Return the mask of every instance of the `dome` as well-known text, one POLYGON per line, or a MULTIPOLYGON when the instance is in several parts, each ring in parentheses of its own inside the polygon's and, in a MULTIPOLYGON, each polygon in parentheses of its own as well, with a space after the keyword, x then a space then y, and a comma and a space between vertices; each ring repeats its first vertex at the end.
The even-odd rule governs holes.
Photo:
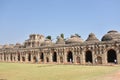
POLYGON ((46 39, 42 44, 41 42, 41 46, 48 46, 52 45, 52 41, 50 39, 46 39))
POLYGON ((72 35, 71 38, 69 38, 66 42, 66 44, 73 43, 82 43, 83 41, 84 40, 79 37, 75 35, 72 35))
POLYGON ((107 31, 109 32, 103 36, 101 40, 104 41, 116 41, 120 40, 120 33, 118 31, 112 30, 111 31, 107 31))
POLYGON ((65 44, 65 42, 63 38, 62 37, 58 37, 56 43, 57 44, 65 44))
POLYGON ((86 41, 87 42, 99 42, 99 41, 96 37, 94 33, 90 33, 86 41))

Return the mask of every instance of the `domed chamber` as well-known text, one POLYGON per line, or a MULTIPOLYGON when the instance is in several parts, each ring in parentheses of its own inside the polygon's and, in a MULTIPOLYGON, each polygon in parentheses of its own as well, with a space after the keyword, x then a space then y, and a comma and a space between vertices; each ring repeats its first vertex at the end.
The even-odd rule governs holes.
POLYGON ((102 41, 120 41, 120 33, 118 31, 112 30, 111 31, 107 31, 109 32, 103 36, 101 40, 102 41))
POLYGON ((88 37, 85 42, 99 42, 99 41, 95 35, 94 33, 90 33, 88 37))
POLYGON ((65 44, 65 40, 60 36, 58 36, 57 39, 56 44, 65 44))
POLYGON ((75 35, 71 35, 71 36, 67 41, 66 39, 66 44, 78 43, 82 43, 83 41, 84 40, 80 38, 82 37, 75 35))
POLYGON ((52 45, 52 41, 49 39, 45 39, 45 41, 40 45, 43 46, 51 46, 52 45))

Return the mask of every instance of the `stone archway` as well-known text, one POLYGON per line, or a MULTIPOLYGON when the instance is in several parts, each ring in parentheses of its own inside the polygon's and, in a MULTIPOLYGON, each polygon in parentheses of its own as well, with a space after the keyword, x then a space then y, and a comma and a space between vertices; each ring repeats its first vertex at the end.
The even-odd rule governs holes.
POLYGON ((52 55, 52 58, 53 62, 57 62, 57 53, 55 51, 52 55))
POLYGON ((30 63, 31 59, 31 54, 29 52, 28 56, 28 60, 30 63))
POLYGON ((10 56, 10 60, 13 61, 13 58, 11 57, 13 57, 11 53, 10 56))
POLYGON ((34 63, 35 62, 37 62, 37 57, 35 55, 33 58, 34 63))
POLYGON ((73 54, 70 50, 67 55, 67 62, 73 62, 73 54))
POLYGON ((46 62, 49 62, 49 58, 47 56, 46 58, 46 62))
POLYGON ((63 57, 60 57, 60 63, 63 63, 63 57))
POLYGON ((92 52, 90 51, 86 51, 85 57, 85 61, 88 63, 93 63, 92 56, 92 52))
POLYGON ((80 63, 80 57, 78 55, 76 58, 76 62, 79 63, 80 63))
POLYGON ((42 53, 41 52, 40 57, 41 62, 45 61, 44 60, 44 54, 42 53))
POLYGON ((110 49, 107 53, 107 62, 110 63, 114 63, 114 60, 118 60, 117 59, 116 51, 112 49, 110 49))
POLYGON ((22 61, 25 62, 25 58, 26 57, 22 56, 22 61))
POLYGON ((102 64, 102 57, 98 56, 97 57, 96 63, 98 64, 102 64))
POLYGON ((18 53, 18 61, 20 61, 20 53, 18 53))

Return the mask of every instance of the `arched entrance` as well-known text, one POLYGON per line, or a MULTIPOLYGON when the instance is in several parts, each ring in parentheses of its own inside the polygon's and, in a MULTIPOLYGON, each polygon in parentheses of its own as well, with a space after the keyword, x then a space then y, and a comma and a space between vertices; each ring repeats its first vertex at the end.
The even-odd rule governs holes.
POLYGON ((52 56, 52 58, 53 62, 57 62, 57 53, 55 51, 52 56))
POLYGON ((10 54, 10 60, 13 61, 12 56, 12 54, 10 54))
POLYGON ((44 55, 45 54, 41 53, 40 58, 41 62, 45 61, 44 60, 44 55))
POLYGON ((22 56, 22 61, 25 62, 25 58, 26 57, 22 56))
POLYGON ((108 63, 114 63, 114 60, 118 60, 117 59, 116 51, 112 49, 108 51, 107 54, 107 59, 108 63))
POLYGON ((60 63, 63 63, 63 57, 60 57, 60 63))
POLYGON ((46 58, 46 62, 49 62, 49 58, 47 56, 46 58))
POLYGON ((93 62, 92 59, 92 52, 90 51, 86 51, 85 57, 85 61, 88 62, 92 63, 93 62))
POLYGON ((73 55, 71 51, 69 51, 67 55, 67 62, 73 62, 73 55))
POLYGON ((76 62, 79 63, 80 63, 80 57, 78 55, 76 58, 76 62))
POLYGON ((30 63, 31 59, 31 54, 29 52, 28 56, 28 60, 30 63))
POLYGON ((98 56, 96 62, 98 64, 102 64, 102 57, 98 56))
POLYGON ((18 53, 18 61, 20 61, 20 53, 18 53))
POLYGON ((33 58, 34 62, 37 62, 37 59, 35 55, 33 58))

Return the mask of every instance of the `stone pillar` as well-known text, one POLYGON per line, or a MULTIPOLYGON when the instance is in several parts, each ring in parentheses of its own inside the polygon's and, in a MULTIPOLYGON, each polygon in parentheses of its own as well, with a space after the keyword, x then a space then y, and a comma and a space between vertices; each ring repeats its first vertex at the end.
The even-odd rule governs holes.
POLYGON ((39 63, 40 61, 40 54, 41 53, 37 52, 37 57, 39 63))
POLYGON ((50 63, 54 62, 53 61, 53 58, 52 60, 53 53, 50 53, 49 58, 50 63))
POLYGON ((63 59, 64 61, 62 62, 67 63, 67 52, 65 48, 64 51, 64 55, 63 59))
POLYGON ((117 53, 117 64, 120 64, 120 51, 118 49, 116 55, 117 53))
POLYGON ((92 51, 92 64, 96 64, 95 61, 95 51, 92 51))
POLYGON ((24 62, 22 60, 22 57, 23 53, 21 51, 20 54, 20 62, 24 62))
POLYGON ((86 64, 85 59, 85 53, 86 52, 82 51, 81 60, 81 64, 86 64))
POLYGON ((44 53, 44 63, 48 62, 46 60, 46 53, 44 53))
MULTIPOLYGON (((58 51, 57 54, 57 63, 60 63, 60 57, 58 51)), ((63 54, 63 53, 62 52, 62 54, 63 54)))
POLYGON ((28 53, 26 51, 25 56, 25 62, 28 62, 28 53))
POLYGON ((31 62, 33 62, 33 53, 31 51, 31 62))
POLYGON ((76 53, 78 52, 73 52, 72 57, 73 55, 73 63, 76 64, 76 53))
POLYGON ((2 53, 2 61, 4 61, 4 53, 2 53))
POLYGON ((107 53, 104 49, 102 56, 102 64, 107 64, 107 53))

